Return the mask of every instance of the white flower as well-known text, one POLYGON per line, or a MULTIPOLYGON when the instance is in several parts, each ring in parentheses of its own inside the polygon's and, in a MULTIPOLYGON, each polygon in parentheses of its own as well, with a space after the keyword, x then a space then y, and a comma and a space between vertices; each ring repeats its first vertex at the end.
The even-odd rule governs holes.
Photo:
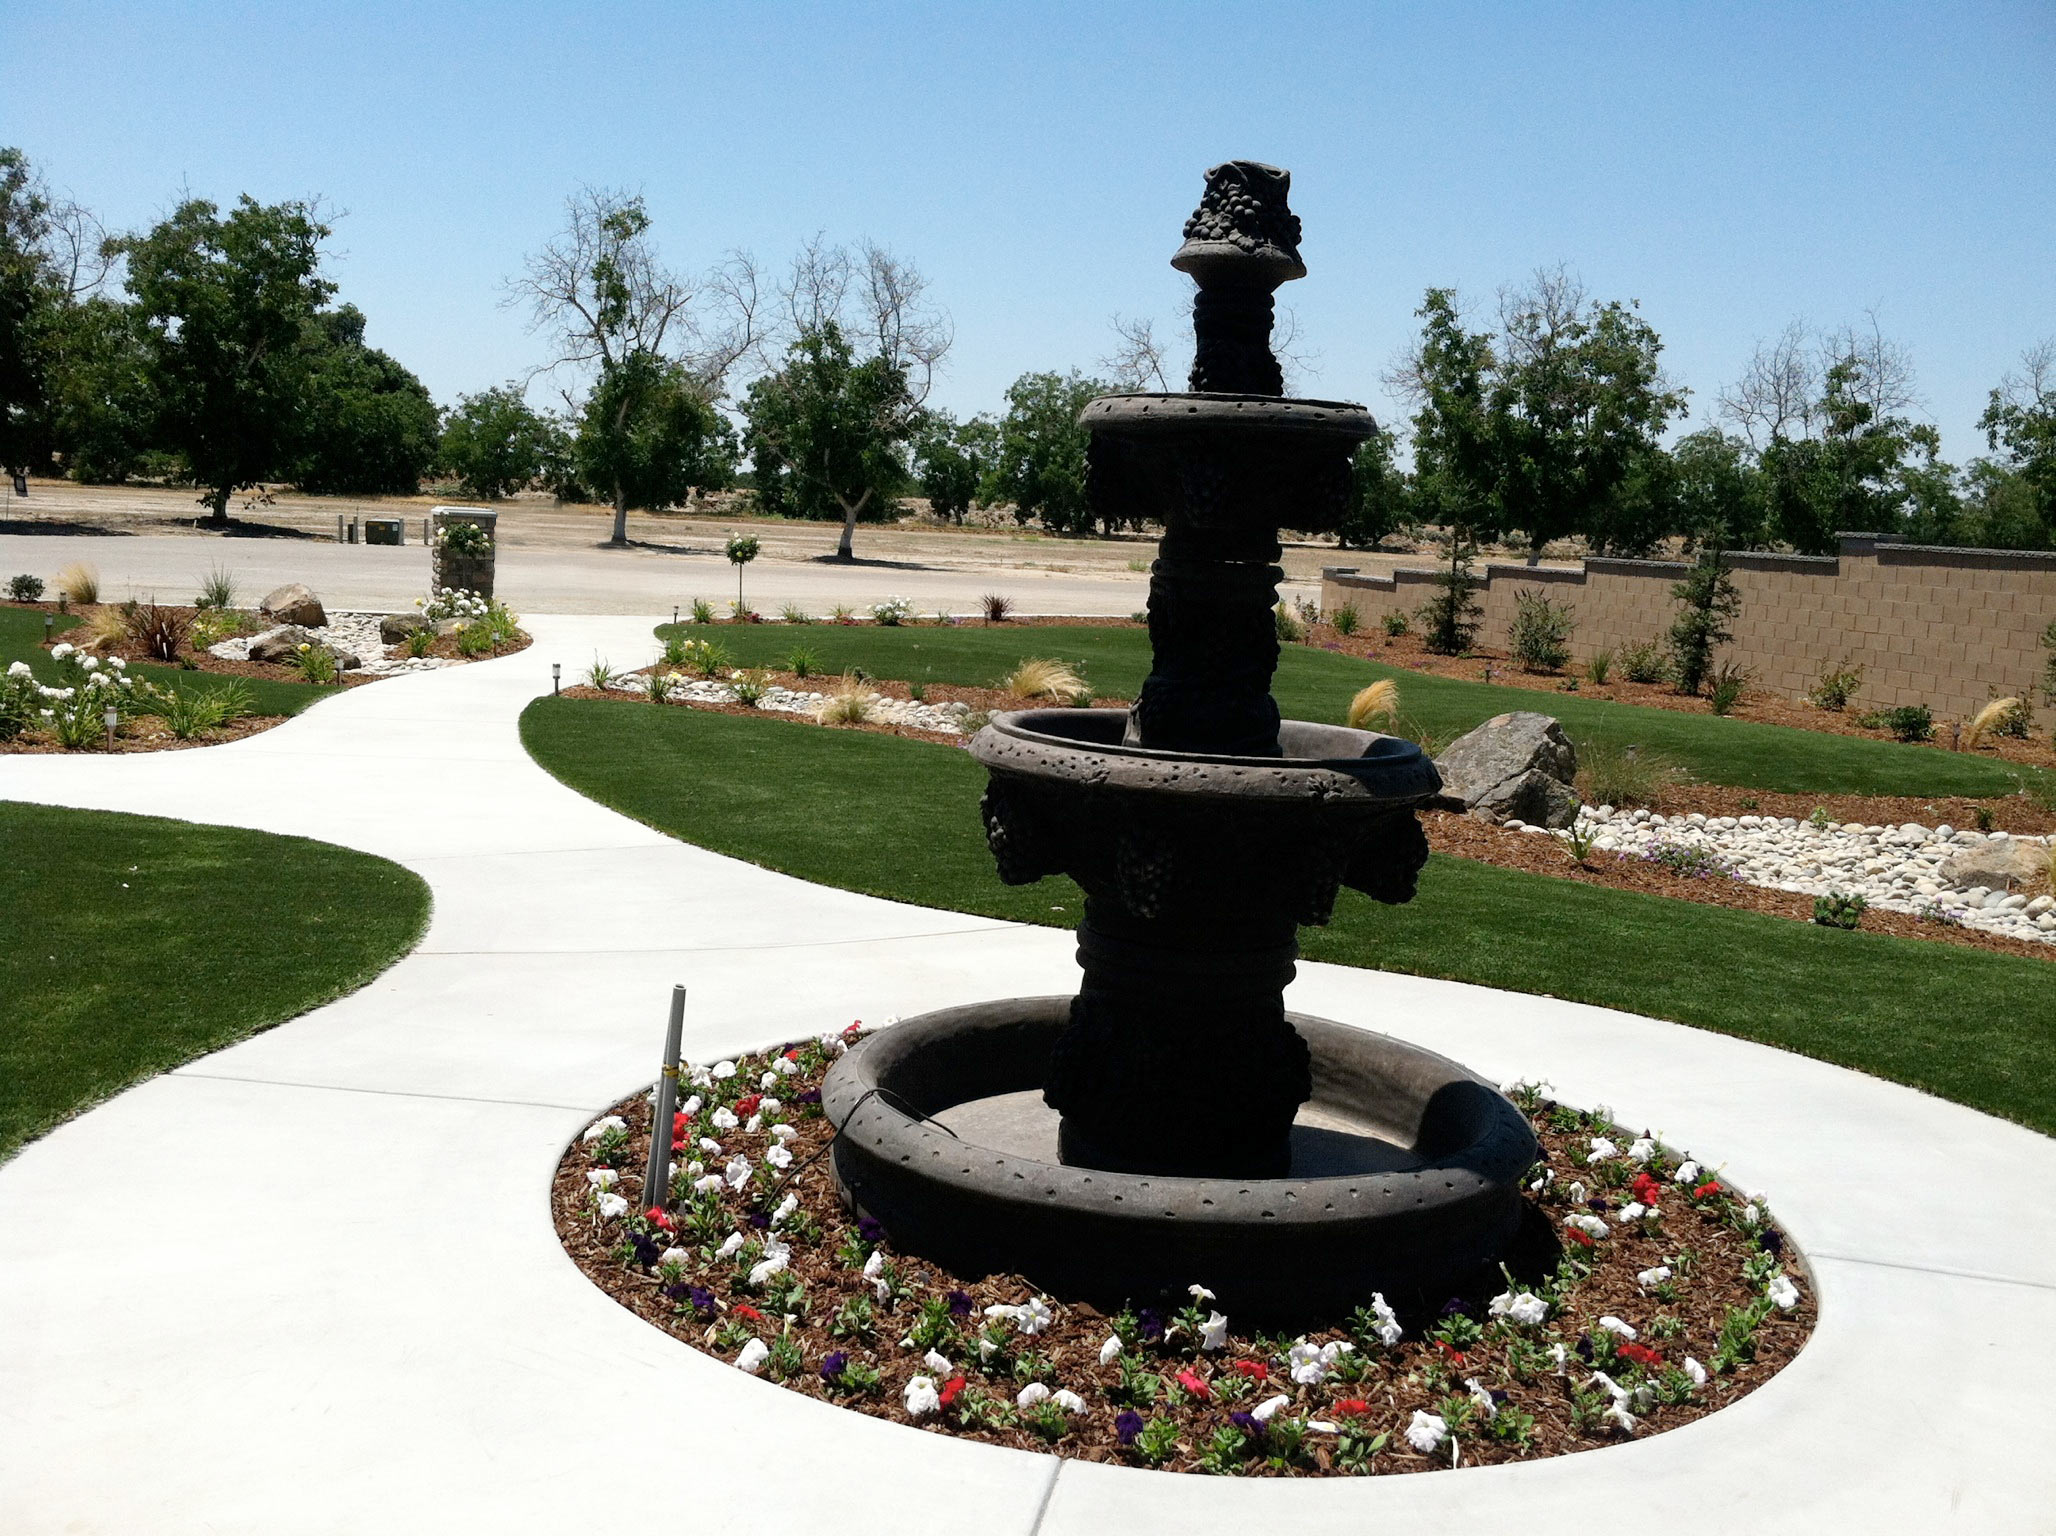
POLYGON ((937 1377, 946 1379, 953 1374, 952 1362, 931 1347, 923 1357, 923 1365, 937 1377))
POLYGON ((1740 1217, 1744 1225, 1753 1226, 1758 1224, 1762 1218, 1761 1208, 1753 1202, 1746 1205, 1740 1217))
POLYGON ((1118 1336, 1109 1336, 1101 1346, 1098 1357, 1100 1365, 1105 1366, 1109 1364, 1123 1352, 1123 1345, 1118 1336))
POLYGON ((743 1234, 738 1230, 729 1234, 718 1248, 715 1257, 720 1260, 730 1257, 743 1247, 745 1240, 743 1234))
POLYGON ((1302 1385, 1314 1385, 1322 1381, 1341 1354, 1353 1351, 1353 1345, 1338 1341, 1318 1346, 1311 1345, 1303 1339, 1291 1346, 1288 1352, 1288 1368, 1292 1381, 1302 1385))
POLYGON ((1568 1358, 1568 1349, 1562 1342, 1555 1342, 1550 1345, 1550 1351, 1553 1369, 1560 1375, 1566 1370, 1568 1358))
POLYGON ((712 1073, 705 1065, 696 1065, 689 1067, 687 1074, 689 1083, 697 1087, 710 1087, 712 1082, 712 1073))
POLYGON ((1541 1193, 1548 1185, 1552 1176, 1551 1170, 1545 1167, 1528 1186, 1531 1193, 1541 1193))
POLYGON ((696 1114, 703 1106, 703 1102, 700 1096, 696 1094, 688 1098, 680 1107, 680 1111, 688 1116, 696 1114))
MULTIPOLYGON (((1011 1309, 1012 1320, 1019 1332, 1025 1335, 1035 1335, 1045 1330, 1053 1320, 1053 1313, 1045 1300, 1038 1296, 1032 1298, 1027 1302, 1011 1309)), ((990 1316, 991 1309, 987 1309, 990 1316)))
POLYGON ((1631 1341, 1637 1337, 1638 1330, 1634 1327, 1618 1317, 1609 1314, 1600 1316, 1598 1322, 1600 1327, 1631 1341))
POLYGON ((1487 1421, 1496 1417, 1498 1406, 1490 1391, 1483 1386, 1476 1378, 1466 1378, 1464 1383, 1471 1398, 1487 1421))
POLYGON ((124 659, 117 656, 108 658, 108 665, 113 669, 117 671, 124 671, 126 668, 126 663, 124 659))
POLYGON ((885 1262, 882 1250, 874 1249, 868 1257, 861 1272, 865 1278, 875 1280, 879 1278, 882 1273, 885 1262))
POLYGON ((1266 1423, 1283 1408, 1290 1404, 1290 1396, 1281 1393, 1269 1398, 1258 1404, 1250 1410, 1251 1417, 1260 1423, 1266 1423))
POLYGON ((725 1059, 715 1063, 711 1069, 711 1074, 714 1078, 723 1080, 734 1077, 739 1069, 734 1061, 725 1059))
POLYGON ((1416 1409, 1404 1434, 1410 1446, 1419 1453, 1425 1455, 1435 1452, 1448 1438, 1448 1427, 1446 1421, 1438 1415, 1416 1409))
POLYGON ((1668 1265, 1658 1265, 1640 1272, 1637 1276, 1638 1285, 1644 1288, 1651 1288, 1667 1282, 1672 1276, 1672 1271, 1668 1265))
POLYGON ((12 678, 23 678, 31 675, 30 667, 24 662, 18 660, 10 664, 7 675, 12 678))
POLYGON ((1588 1162, 1595 1163, 1617 1155, 1620 1149, 1614 1142, 1605 1137, 1592 1137, 1589 1144, 1590 1148, 1588 1162))
POLYGON ((1606 1237, 1610 1230, 1602 1219, 1595 1215, 1579 1211, 1565 1218, 1565 1225, 1582 1232, 1596 1240, 1606 1237))
POLYGON ((748 1284, 752 1287, 760 1287, 771 1277, 787 1268, 789 1260, 786 1254, 772 1254, 753 1266, 748 1277, 748 1284))
POLYGON ((595 1141, 610 1130, 626 1131, 626 1124, 622 1117, 615 1115, 609 1115, 597 1120, 586 1129, 582 1136, 582 1141, 589 1143, 595 1141))
MULTIPOLYGON (((793 1075, 798 1073, 799 1069, 797 1063, 782 1055, 773 1060, 773 1070, 781 1075, 793 1075)), ((767 1087, 772 1085, 766 1083, 767 1087)))
POLYGON ((1626 1155, 1632 1160, 1638 1163, 1647 1163, 1655 1154, 1656 1148, 1654 1140, 1645 1136, 1635 1139, 1627 1149, 1626 1155))
POLYGON ((1701 1171, 1700 1166, 1697 1162, 1688 1160, 1679 1167, 1674 1176, 1674 1181, 1681 1185, 1691 1185, 1696 1181, 1701 1171))
POLYGON ((1053 1394, 1051 1399, 1057 1407, 1069 1415, 1079 1415, 1086 1411, 1086 1401, 1075 1392, 1068 1389, 1060 1389, 1053 1394))
POLYGON ((698 1148, 711 1156, 720 1156, 724 1154, 724 1149, 722 1143, 710 1137, 702 1137, 698 1141, 698 1148))
POLYGON ((776 1228, 789 1218, 798 1209, 798 1200, 796 1194, 788 1193, 774 1211, 770 1219, 772 1228, 776 1228))
POLYGON ((1382 1345, 1388 1348, 1396 1346, 1400 1340, 1403 1332, 1394 1312, 1390 1307, 1381 1293, 1374 1293, 1371 1305, 1373 1313, 1377 1321, 1375 1330, 1382 1345))
POLYGON ((1800 1294, 1796 1286, 1788 1276, 1781 1274, 1772 1278, 1767 1287, 1766 1294, 1780 1310, 1791 1310, 1799 1304, 1800 1294))
POLYGON ((613 1193, 602 1193, 596 1196, 596 1207, 603 1220, 612 1221, 626 1214, 629 1208, 628 1202, 623 1196, 613 1193))
POLYGON ((1546 1300, 1529 1292, 1524 1291, 1519 1293, 1505 1292, 1492 1299, 1489 1305, 1490 1316, 1505 1317, 1522 1326, 1537 1326, 1547 1319, 1549 1306, 1546 1300))
POLYGON ((740 1190, 750 1177, 751 1165, 746 1157, 737 1154, 726 1166, 725 1176, 730 1189, 740 1190))
POLYGON ((1023 1409, 1031 1408, 1050 1398, 1051 1394, 1050 1388, 1041 1382, 1032 1382, 1022 1388, 1017 1395, 1017 1406, 1023 1409))
POLYGON ((1219 1351, 1225 1347, 1228 1320, 1222 1312, 1214 1311, 1201 1327, 1201 1348, 1209 1352, 1219 1351))
POLYGON ((726 1181, 719 1175, 710 1173, 696 1178, 692 1186, 698 1193, 717 1192, 726 1189, 726 1181))
POLYGON ((793 1155, 782 1142, 769 1147, 765 1154, 765 1161, 773 1167, 782 1170, 789 1167, 794 1161, 793 1155))
POLYGON ((689 1251, 676 1245, 665 1249, 660 1255, 657 1262, 659 1268, 669 1265, 684 1265, 690 1258, 689 1251))
POLYGON ((82 658, 80 662, 81 668, 88 673, 94 673, 99 668, 99 659, 88 654, 82 658))
POLYGON ((782 1101, 774 1097, 764 1097, 761 1104, 761 1110, 763 1114, 771 1114, 779 1112, 783 1107, 782 1101))
POLYGON ((771 1133, 776 1140, 782 1144, 787 1144, 796 1139, 799 1134, 796 1127, 788 1123, 782 1122, 771 1126, 771 1133))
POLYGON ((1687 1355, 1681 1364, 1685 1373, 1695 1386, 1704 1386, 1709 1377, 1703 1365, 1694 1358, 1687 1355))
POLYGON ((762 1116, 760 1112, 751 1115, 742 1128, 750 1134, 759 1134, 762 1123, 762 1116))
POLYGON ((725 1106, 715 1108, 710 1117, 710 1121, 717 1129, 725 1131, 736 1129, 741 1123, 733 1111, 725 1106))
POLYGON ((587 1171, 586 1177, 590 1186, 602 1191, 615 1189, 619 1185, 620 1177, 616 1170, 609 1168, 600 1168, 587 1171))
POLYGON ((1588 1197, 1588 1192, 1585 1185, 1580 1181, 1574 1181, 1566 1188, 1565 1197, 1568 1202, 1575 1205, 1584 1203, 1588 1197))
POLYGON ((758 1081, 758 1087, 762 1090, 769 1090, 775 1088, 778 1084, 778 1078, 775 1072, 766 1070, 760 1077, 758 1081))
POLYGON ((1615 1421, 1624 1432, 1632 1434, 1637 1426, 1637 1420, 1629 1410, 1627 1403, 1623 1399, 1617 1398, 1604 1412, 1601 1417, 1615 1421))
POLYGON ((1196 1283, 1188 1286, 1188 1292, 1193 1298, 1195 1304, 1210 1303, 1216 1300, 1215 1294, 1202 1285, 1196 1283))
POLYGON ((918 1419, 939 1411, 941 1405, 936 1383, 927 1375, 915 1375, 907 1384, 903 1393, 903 1399, 906 1410, 910 1416, 918 1419))
POLYGON ((1644 1216, 1649 1213, 1650 1208, 1639 1202, 1632 1202, 1622 1208, 1619 1214, 1619 1220, 1622 1225, 1628 1225, 1640 1220, 1644 1216))
POLYGON ((62 661, 72 655, 75 649, 70 643, 60 642, 51 649, 52 660, 62 661))
POLYGON ((769 1348, 761 1339, 753 1338, 746 1342, 735 1361, 736 1367, 748 1374, 754 1375, 758 1373, 767 1359, 770 1352, 769 1348))

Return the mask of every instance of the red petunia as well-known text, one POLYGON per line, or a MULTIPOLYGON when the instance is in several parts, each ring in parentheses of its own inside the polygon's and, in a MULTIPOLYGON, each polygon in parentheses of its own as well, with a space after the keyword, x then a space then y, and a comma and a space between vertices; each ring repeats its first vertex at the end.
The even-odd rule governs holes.
POLYGON ((1566 1228, 1564 1235, 1578 1244, 1589 1248, 1595 1245, 1594 1239, 1588 1234, 1577 1228, 1566 1228))
POLYGON ((1181 1369, 1177 1374, 1176 1379, 1179 1385, 1192 1395, 1203 1400, 1211 1400, 1211 1390, 1207 1382, 1188 1369, 1181 1369))
POLYGON ((1621 1357, 1646 1366, 1660 1365, 1664 1358, 1661 1352, 1641 1343, 1630 1341, 1623 1341, 1616 1345, 1615 1352, 1621 1357))
POLYGON ((1646 1205, 1653 1207, 1660 1203, 1661 1185, 1655 1178, 1645 1171, 1637 1175, 1632 1184, 1632 1190, 1637 1200, 1646 1205))
POLYGON ((842 1032, 843 1038, 847 1041, 854 1041, 861 1032, 861 1020, 855 1021, 842 1032))
POLYGON ((783 1054, 786 1060, 797 1062, 800 1054, 798 1047, 794 1047, 789 1049, 783 1054))
POLYGON ((1229 1369, 1237 1374, 1254 1381, 1268 1380, 1269 1368, 1266 1362, 1255 1360, 1236 1360, 1229 1363, 1229 1369))
POLYGON ((678 1111, 674 1113, 672 1132, 674 1138, 681 1137, 687 1134, 687 1129, 694 1117, 690 1112, 678 1111))
POLYGON ((653 1206, 645 1213, 648 1220, 662 1229, 668 1231, 673 1230, 673 1221, 662 1208, 653 1206))
POLYGON ((939 1399, 942 1406, 948 1408, 965 1387, 967 1378, 960 1374, 950 1379, 940 1390, 939 1399))
POLYGON ((741 1119, 746 1120, 757 1113, 762 1104, 762 1093, 751 1093, 740 1100, 735 1104, 734 1113, 741 1119))
POLYGON ((1718 1181, 1709 1179, 1693 1190, 1693 1198, 1698 1199, 1705 1199, 1721 1192, 1721 1186, 1718 1181))
POLYGON ((763 1322, 763 1314, 752 1306, 746 1303, 737 1303, 731 1309, 734 1315, 755 1322, 763 1322))
POLYGON ((1462 1365, 1467 1363, 1467 1357, 1464 1352, 1457 1349, 1445 1340, 1436 1340, 1436 1347, 1441 1350, 1456 1364, 1462 1365))
POLYGON ((1333 1412, 1343 1416, 1368 1416, 1372 1411, 1372 1406, 1366 1401, 1359 1398, 1346 1398, 1335 1403, 1333 1412))

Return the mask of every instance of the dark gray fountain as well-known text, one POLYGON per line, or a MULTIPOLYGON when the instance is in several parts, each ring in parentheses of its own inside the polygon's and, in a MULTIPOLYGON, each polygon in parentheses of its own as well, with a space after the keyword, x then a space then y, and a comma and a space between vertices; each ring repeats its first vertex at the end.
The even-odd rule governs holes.
POLYGON ((1055 1293, 1112 1305, 1209 1285, 1225 1307, 1282 1319, 1347 1309, 1374 1291, 1439 1298, 1506 1252, 1520 1221, 1519 1179, 1538 1152, 1523 1116, 1487 1083, 1450 1060, 1389 1037, 1285 1012, 1300 924, 1326 924, 1342 885, 1391 904, 1410 900, 1428 849, 1414 812, 1441 787, 1434 766, 1414 743, 1368 731, 1281 719, 1273 696, 1280 527, 1333 528, 1351 495, 1351 457, 1373 424, 1360 405, 1284 398, 1270 339, 1275 288, 1304 274, 1286 172, 1247 161, 1215 166, 1173 264, 1198 282, 1191 393, 1102 397, 1086 408, 1094 505, 1165 527, 1148 601, 1153 667, 1132 709, 1049 709, 997 715, 971 746, 990 774, 982 814, 1002 880, 1015 885, 1067 873, 1086 891, 1076 998, 1004 1000, 927 1014, 863 1041, 829 1073, 823 1104, 839 1131, 833 1162, 846 1200, 884 1224, 897 1245, 963 1273, 1018 1272, 1055 1293))

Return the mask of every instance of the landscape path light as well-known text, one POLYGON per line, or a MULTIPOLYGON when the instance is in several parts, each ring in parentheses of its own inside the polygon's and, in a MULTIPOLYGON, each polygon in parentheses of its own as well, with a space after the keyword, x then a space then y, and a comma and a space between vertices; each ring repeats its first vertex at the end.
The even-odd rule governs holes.
POLYGON ((110 702, 105 708, 103 716, 107 739, 107 746, 110 751, 114 749, 117 726, 119 722, 119 713, 116 705, 110 702))
POLYGON ((45 644, 47 646, 52 643, 54 636, 54 617, 46 612, 44 616, 45 644))
POLYGON ((561 672, 561 662, 553 662, 551 668, 552 674, 553 696, 560 694, 561 672))

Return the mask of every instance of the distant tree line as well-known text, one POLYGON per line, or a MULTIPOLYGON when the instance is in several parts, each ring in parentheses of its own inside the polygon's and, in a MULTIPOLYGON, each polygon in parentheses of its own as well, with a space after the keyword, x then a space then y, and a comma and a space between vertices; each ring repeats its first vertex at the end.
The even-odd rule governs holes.
MULTIPOLYGON (((639 196, 585 187, 568 199, 562 231, 530 257, 505 294, 546 341, 548 360, 527 378, 464 396, 444 412, 403 364, 365 341, 366 319, 320 270, 329 228, 316 204, 184 201, 147 233, 110 236, 83 207, 55 193, 18 150, 0 149, 0 465, 97 482, 147 478, 194 485, 216 523, 237 491, 274 483, 345 494, 406 494, 436 476, 483 500, 535 487, 612 505, 618 543, 631 510, 676 507, 698 492, 743 484, 767 513, 839 521, 848 558, 858 524, 899 515, 901 497, 918 494, 944 519, 992 506, 1061 534, 1112 533, 1088 504, 1081 408, 1100 393, 1171 388, 1178 371, 1149 320, 1114 320, 1118 344, 1099 374, 1027 372, 1008 387, 1001 412, 958 420, 927 401, 953 336, 915 267, 878 246, 810 241, 771 279, 741 252, 692 277, 664 265, 639 196), (539 409, 527 397, 545 379, 557 401, 539 409)), ((2056 342, 2042 342, 1992 392, 1980 422, 1989 452, 1960 467, 1941 462, 1936 430, 1915 420, 1911 361, 1875 325, 1817 334, 1797 325, 1758 349, 1741 379, 1719 394, 1714 423, 1674 437, 1688 394, 1661 371, 1662 340, 1631 302, 1593 300, 1563 268, 1501 294, 1491 324, 1473 325, 1451 289, 1426 292, 1417 336, 1386 379, 1412 412, 1361 449, 1342 541, 1361 546, 1426 525, 1541 550, 1573 537, 1595 552, 1642 556, 1666 544, 1830 552, 1836 531, 1859 528, 1931 543, 2056 549, 2056 342)), ((1276 341, 1289 378, 1301 367, 1288 311, 1276 341)))

